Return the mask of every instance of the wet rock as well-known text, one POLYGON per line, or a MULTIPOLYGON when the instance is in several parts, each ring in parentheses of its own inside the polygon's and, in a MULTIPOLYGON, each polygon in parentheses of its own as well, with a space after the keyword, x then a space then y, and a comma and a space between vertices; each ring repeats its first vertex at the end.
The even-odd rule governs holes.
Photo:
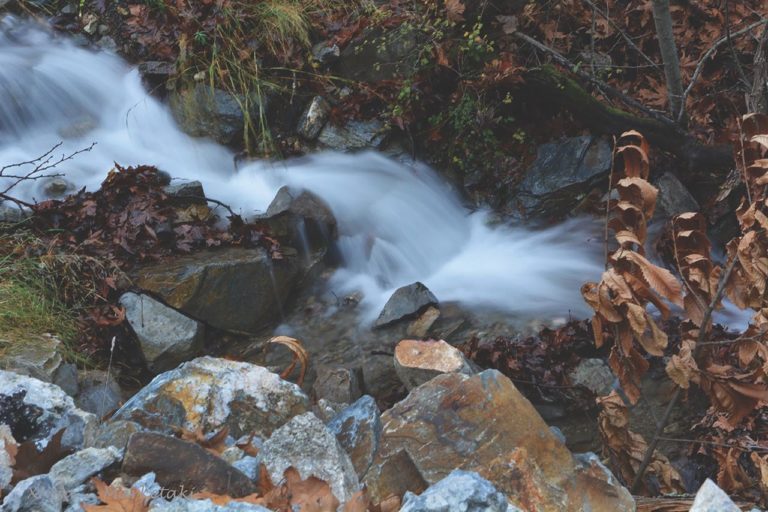
POLYGON ((446 477, 430 487, 418 496, 409 492, 404 495, 400 512, 451 512, 455 511, 472 512, 512 512, 519 509, 510 507, 504 494, 500 492, 489 482, 476 473, 459 470, 454 470, 446 477))
POLYGON ((349 500, 359 487, 359 482, 350 458, 334 436, 322 422, 313 413, 306 413, 295 417, 274 432, 264 444, 260 454, 273 482, 281 481, 286 468, 295 467, 303 480, 313 476, 329 483, 332 492, 339 501, 343 503, 349 500))
MULTIPOLYGON (((224 145, 230 145, 238 143, 243 133, 245 121, 245 116, 240 104, 251 103, 249 117, 254 120, 258 120, 260 115, 265 115, 268 102, 266 97, 260 98, 254 94, 252 98, 236 97, 229 93, 220 89, 211 89, 207 84, 199 83, 192 90, 171 94, 169 104, 171 112, 182 130, 195 137, 209 137, 224 145)), ((254 122, 253 126, 259 126, 258 122, 254 122)))
POLYGON ((310 103, 302 115, 297 128, 297 133, 306 140, 311 141, 317 139, 322 129, 326 125, 331 108, 327 101, 322 96, 315 96, 310 103))
POLYGON ((139 64, 138 69, 145 87, 151 92, 162 92, 168 79, 176 73, 175 64, 171 62, 155 61, 147 61, 139 64))
MULTIPOLYGON (((118 52, 118 46, 116 42, 110 35, 105 35, 96 42, 96 46, 100 48, 101 50, 114 53, 118 52)), ((104 34, 105 25, 99 25, 99 32, 104 34)))
POLYGON ((408 390, 427 382, 438 375, 446 373, 461 373, 469 375, 474 373, 473 369, 460 351, 443 340, 435 341, 401 340, 395 348, 394 366, 398 376, 408 390))
POLYGON ((97 422, 96 416, 76 408, 73 399, 56 386, 33 378, 10 372, 0 370, 0 424, 7 424, 17 442, 32 440, 36 442, 39 448, 44 447, 53 435, 63 428, 62 445, 67 448, 78 449, 82 446, 86 435, 94 429, 97 422))
POLYGON ((83 372, 80 378, 79 392, 75 399, 76 405, 83 410, 93 413, 99 417, 104 417, 109 413, 116 410, 122 402, 121 391, 119 386, 113 376, 104 371, 92 371, 83 372))
POLYGON ((264 219, 273 235, 302 251, 305 255, 319 251, 325 251, 331 242, 337 238, 337 222, 334 215, 324 201, 309 191, 293 191, 285 185, 278 192, 266 211, 264 219))
POLYGON ((193 358, 201 353, 204 341, 204 325, 146 295, 129 292, 122 295, 119 302, 125 309, 126 319, 138 339, 142 353, 150 370, 156 373, 170 369, 185 361, 193 358))
POLYGON ((361 378, 358 371, 342 367, 336 366, 322 365, 317 370, 317 376, 313 386, 313 394, 316 399, 325 399, 333 402, 350 404, 362 395, 361 384, 361 378))
POLYGON ((601 396, 609 394, 613 388, 614 382, 616 379, 610 367, 601 359, 583 359, 579 363, 569 374, 570 381, 575 386, 582 386, 593 392, 597 396, 601 396))
POLYGON ((125 448, 130 438, 133 434, 142 430, 142 426, 135 422, 124 420, 114 420, 99 425, 87 442, 87 446, 99 448, 115 447, 120 450, 125 448))
POLYGON ((9 489, 13 474, 13 462, 10 455, 11 451, 15 451, 17 444, 8 426, 4 424, 0 424, 0 495, 4 494, 9 489))
POLYGON ((47 382, 52 382, 57 371, 62 364, 61 349, 61 341, 53 335, 36 335, 23 340, 17 340, 3 357, 0 365, 4 369, 28 376, 47 382))
POLYGON ((513 504, 525 510, 602 511, 634 511, 634 502, 628 492, 612 478, 590 472, 579 471, 580 464, 547 426, 529 402, 519 392, 511 381, 495 370, 487 370, 477 375, 443 374, 411 391, 408 397, 382 415, 383 431, 381 446, 365 480, 374 502, 390 491, 381 482, 382 469, 389 458, 403 451, 408 453, 419 473, 427 483, 434 484, 449 474, 454 468, 477 472, 507 495, 513 504))
POLYGON ((0 204, 0 223, 16 223, 21 222, 27 219, 32 215, 31 211, 6 201, 1 203, 0 204))
POLYGON ((337 44, 330 44, 324 41, 313 46, 312 51, 312 56, 314 60, 322 64, 329 64, 338 60, 341 54, 340 50, 337 44))
POLYGON ((431 328, 440 316, 440 310, 435 307, 428 307, 425 311, 408 326, 406 333, 409 336, 416 338, 421 338, 425 337, 431 328))
POLYGON ((46 197, 56 199, 63 197, 74 190, 74 185, 64 178, 58 177, 53 177, 45 180, 42 185, 43 189, 43 193, 46 197))
POLYGON ((367 395, 362 397, 333 418, 328 424, 328 428, 336 437, 339 443, 348 454, 359 478, 363 478, 368 470, 379 447, 382 430, 381 420, 379 410, 374 399, 367 395))
POLYGON ((265 249, 226 248, 221 250, 201 252, 178 258, 170 262, 151 265, 138 270, 136 285, 161 297, 167 305, 219 329, 252 333, 273 324, 280 318, 283 305, 299 280, 300 270, 296 258, 286 255, 282 260, 272 260, 265 249))
POLYGON ((202 357, 181 365, 176 369, 159 375, 135 395, 113 416, 113 420, 133 420, 149 429, 166 432, 172 427, 181 427, 191 431, 211 432, 225 425, 229 426, 231 435, 236 438, 253 432, 265 438, 291 418, 308 410, 309 400, 299 387, 262 367, 246 363, 208 357, 202 357))
MULTIPOLYGON (((91 116, 84 116, 76 119, 57 130, 57 134, 64 139, 77 139, 86 136, 98 127, 98 120, 91 116)), ((59 190, 61 195, 67 191, 68 187, 63 190, 59 190)), ((49 197, 58 197, 53 195, 49 197)))
POLYGON ((2 512, 60 512, 66 496, 64 489, 55 485, 53 479, 48 475, 38 475, 26 479, 16 485, 12 491, 6 496, 2 503, 2 512))
POLYGON ((216 494, 227 494, 233 497, 241 497, 255 492, 255 487, 247 476, 223 460, 197 444, 153 432, 139 432, 132 436, 126 448, 122 469, 124 473, 133 476, 142 476, 149 472, 155 473, 157 481, 164 489, 193 492, 206 490, 216 494))
POLYGON ((538 146, 537 156, 520 185, 515 196, 515 208, 521 211, 524 216, 530 218, 558 218, 570 213, 583 197, 597 184, 606 177, 610 169, 612 151, 610 143, 604 138, 597 138, 590 136, 580 136, 538 146))
POLYGON ((698 491, 696 495, 692 506, 689 512, 737 512, 741 510, 720 487, 711 480, 707 478, 698 491))
POLYGON ((375 322, 374 326, 378 328, 387 326, 402 319, 410 318, 416 316, 430 306, 435 306, 439 301, 425 285, 420 282, 416 282, 397 289, 392 295, 385 305, 375 322))
POLYGON ((114 447, 106 448, 86 448, 64 458, 53 465, 49 471, 49 475, 53 480, 55 484, 60 486, 67 490, 71 490, 82 484, 88 479, 114 464, 121 459, 121 454, 119 450, 114 447))
POLYGON ((339 151, 352 151, 366 149, 377 149, 381 147, 387 135, 387 131, 383 123, 375 119, 373 120, 363 121, 353 120, 342 126, 337 126, 330 123, 325 124, 318 137, 318 142, 325 147, 339 151))
POLYGON ((406 23, 390 30, 377 27, 365 30, 360 37, 350 43, 341 53, 339 64, 339 76, 357 81, 370 82, 393 79, 399 76, 409 77, 415 73, 419 66, 420 48, 426 41, 426 36, 411 24, 406 23))
POLYGON ((672 173, 666 172, 655 183, 659 190, 654 217, 656 219, 667 219, 683 213, 699 211, 699 204, 683 184, 672 173))
POLYGON ((174 204, 178 206, 189 206, 194 204, 203 206, 207 205, 204 189, 202 183, 196 180, 191 181, 182 181, 170 184, 164 187, 164 192, 173 199, 174 204))

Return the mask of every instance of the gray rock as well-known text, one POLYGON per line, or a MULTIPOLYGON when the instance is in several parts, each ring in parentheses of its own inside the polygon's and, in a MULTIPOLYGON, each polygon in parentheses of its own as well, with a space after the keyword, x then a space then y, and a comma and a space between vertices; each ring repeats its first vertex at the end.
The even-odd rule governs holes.
POLYGON ((322 129, 326 124, 331 108, 327 101, 322 96, 315 96, 306 109, 300 119, 297 129, 298 134, 306 140, 311 141, 317 139, 322 129))
POLYGON ((191 431, 211 432, 225 425, 229 426, 231 435, 235 438, 252 433, 266 437, 291 418, 308 410, 309 400, 297 385, 286 381, 262 367, 247 363, 209 357, 202 357, 181 365, 176 369, 159 375, 135 395, 113 416, 113 420, 133 420, 152 430, 167 431, 173 427, 181 427, 191 431))
POLYGON ((76 405, 80 408, 84 410, 95 414, 99 417, 103 417, 118 408, 122 402, 121 391, 119 386, 113 376, 109 375, 107 371, 91 370, 82 372, 80 378, 79 392, 75 399, 76 405))
POLYGON ((372 463, 379 446, 382 432, 382 425, 379 410, 374 399, 367 395, 362 397, 353 404, 334 417, 328 424, 328 428, 336 437, 340 444, 349 455, 358 477, 362 480, 372 463))
POLYGON ((295 417, 273 433, 271 437, 264 443, 261 456, 273 482, 281 481, 286 469, 293 467, 298 471, 302 480, 313 476, 329 483, 332 492, 341 503, 348 501, 359 488, 359 481, 349 457, 336 438, 314 414, 306 413, 295 417))
POLYGON ((321 199, 309 191, 292 191, 289 187, 285 186, 280 188, 264 215, 263 220, 269 227, 272 234, 292 246, 297 248, 306 255, 320 251, 326 251, 330 243, 337 238, 337 223, 334 215, 326 203, 321 199))
POLYGON ((312 51, 312 55, 314 59, 322 64, 329 64, 338 60, 341 54, 340 50, 337 44, 330 45, 324 41, 313 46, 312 51))
POLYGON ((87 441, 86 445, 90 447, 100 448, 115 447, 120 450, 123 450, 129 441, 131 435, 142 430, 142 426, 135 422, 124 420, 113 420, 99 425, 95 430, 93 434, 87 441))
MULTIPOLYGON (((110 35, 105 35, 96 42, 96 46, 98 46, 101 50, 110 52, 115 53, 118 51, 118 46, 116 42, 110 35)), ((105 27, 105 25, 102 25, 98 28, 105 27)))
POLYGON ((31 211, 6 201, 1 203, 0 204, 0 223, 16 223, 21 222, 31 217, 32 215, 31 211))
MULTIPOLYGON (((245 118, 240 104, 250 103, 249 115, 252 120, 258 120, 260 116, 265 115, 268 103, 266 97, 259 98, 255 93, 250 99, 242 96, 236 97, 229 93, 220 89, 211 89, 208 85, 199 83, 192 90, 171 94, 169 105, 173 115, 182 130, 195 137, 209 137, 222 144, 229 145, 239 142, 244 130, 245 118)), ((253 122, 253 126, 259 127, 259 122, 253 122)))
POLYGON ((64 489, 56 486, 53 480, 47 475, 38 475, 26 479, 16 485, 12 491, 5 497, 2 507, 2 512, 61 512, 62 506, 66 496, 64 489))
POLYGON ((510 512, 519 509, 508 504, 507 498, 488 481, 476 473, 456 469, 443 479, 431 486, 418 497, 409 491, 404 495, 400 512, 510 512))
POLYGON ((119 461, 121 457, 120 451, 114 447, 102 448, 86 448, 64 458, 53 465, 49 471, 49 475, 53 480, 55 484, 60 486, 67 490, 70 490, 84 483, 86 480, 119 461))
POLYGON ((62 363, 53 375, 53 383, 58 386, 69 395, 73 397, 77 395, 79 390, 77 365, 71 363, 62 363))
POLYGON ((601 396, 609 394, 613 387, 616 378, 608 365, 601 359, 591 358, 593 359, 584 359, 570 372, 569 377, 573 386, 582 386, 593 392, 597 396, 601 396))
POLYGON ((741 510, 720 487, 711 480, 707 478, 698 491, 689 512, 738 512, 741 510))
POLYGON ((176 71, 175 64, 171 62, 155 61, 147 61, 139 64, 138 69, 144 84, 150 92, 164 92, 165 86, 167 81, 176 71))
POLYGON ((607 139, 588 136, 580 136, 538 146, 537 156, 517 190, 514 206, 528 218, 557 218, 568 214, 593 187, 607 176, 611 165, 612 149, 607 139))
POLYGON ((267 508, 257 505, 239 502, 231 502, 225 505, 216 505, 210 500, 200 500, 181 498, 177 498, 171 501, 160 499, 153 500, 148 512, 271 512, 267 508))
POLYGON ((101 504, 101 501, 95 493, 89 492, 78 492, 72 491, 68 493, 67 500, 67 506, 64 510, 64 512, 83 512, 85 505, 97 505, 101 504))
POLYGON ((22 442, 32 440, 37 443, 38 448, 43 448, 54 434, 63 429, 62 445, 67 448, 78 449, 82 447, 85 437, 94 430, 98 421, 96 416, 76 408, 73 399, 56 386, 33 378, 10 372, 0 370, 0 424, 8 425, 17 441, 22 442))
POLYGON ((429 307, 437 304, 438 300, 430 290, 425 285, 420 282, 416 282, 397 289, 392 295, 385 305, 374 324, 376 328, 384 327, 402 319, 411 318, 417 315, 429 307))
POLYGON ((232 463, 232 466, 239 470, 251 479, 252 481, 257 482, 259 478, 259 471, 262 458, 247 455, 232 463))
POLYGON ((193 358, 201 353, 204 340, 204 325, 190 318, 146 295, 129 292, 120 296, 120 303, 125 309, 126 319, 137 337, 149 370, 157 373, 174 368, 183 362, 193 358))
POLYGON ((330 123, 326 123, 319 135, 318 142, 327 148, 342 151, 352 151, 366 149, 377 149, 381 147, 387 135, 387 130, 383 123, 375 119, 366 121, 349 121, 345 126, 336 126, 330 123))
POLYGON ((699 204, 683 184, 677 178, 674 174, 667 172, 657 179, 656 185, 659 190, 654 217, 655 219, 668 218, 687 212, 694 212, 699 211, 699 204))
POLYGON ((201 182, 195 180, 191 181, 182 181, 170 184, 164 187, 164 192, 173 199, 175 204, 182 206, 188 206, 193 204, 202 205, 206 205, 205 192, 201 182))
POLYGON ((298 259, 287 254, 280 260, 273 260, 265 249, 224 248, 219 250, 205 251, 178 258, 170 262, 154 264, 140 269, 136 278, 137 285, 159 296, 169 306, 219 329, 255 333, 273 324, 281 317, 284 304, 299 282, 301 271, 298 259))
POLYGON ((43 193, 45 197, 57 199, 63 197, 75 188, 73 184, 67 180, 61 177, 52 177, 43 181, 42 186, 43 193))
POLYGON ((29 376, 47 382, 53 382, 55 373, 61 365, 63 360, 60 352, 61 348, 61 341, 57 338, 48 334, 31 336, 20 343, 13 343, 12 349, 7 352, 0 363, 0 367, 20 374, 29 376))
POLYGON ((342 77, 358 81, 371 82, 391 79, 401 76, 407 77, 411 76, 418 70, 420 55, 420 49, 427 37, 412 24, 405 23, 397 27, 389 30, 376 27, 364 31, 360 37, 350 43, 341 53, 339 64, 339 72, 342 77))
POLYGON ((4 424, 0 424, 0 494, 4 494, 9 489, 13 474, 12 463, 9 450, 17 446, 17 444, 8 426, 4 424))
POLYGON ((321 365, 317 370, 317 376, 313 386, 313 394, 316 399, 324 399, 332 402, 349 404, 358 399, 362 394, 360 372, 350 369, 338 366, 321 365))
POLYGON ((156 481, 156 476, 153 471, 142 476, 134 482, 131 488, 137 490, 146 496, 151 497, 158 497, 162 494, 163 488, 156 481))

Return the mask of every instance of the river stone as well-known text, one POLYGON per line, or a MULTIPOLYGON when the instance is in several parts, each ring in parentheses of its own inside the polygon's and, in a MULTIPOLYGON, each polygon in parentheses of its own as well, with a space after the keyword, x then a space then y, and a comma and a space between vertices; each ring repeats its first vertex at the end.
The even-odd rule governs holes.
MULTIPOLYGON (((209 137, 224 145, 232 145, 239 142, 242 136, 245 123, 245 117, 240 105, 245 102, 245 97, 233 95, 220 89, 211 89, 208 85, 200 83, 191 90, 171 94, 169 101, 171 112, 182 130, 195 137, 209 137)), ((258 120, 260 116, 265 115, 267 104, 267 97, 261 98, 254 94, 251 99, 252 106, 249 113, 253 126, 259 126, 258 120)))
POLYGON ((202 183, 196 180, 191 181, 180 181, 176 183, 172 183, 164 187, 165 194, 172 198, 174 205, 179 206, 199 205, 203 206, 207 205, 206 197, 202 183))
POLYGON ((326 123, 318 137, 318 142, 327 148, 339 151, 352 151, 366 149, 377 149, 381 147, 386 137, 387 131, 383 123, 375 119, 366 121, 354 120, 349 121, 343 126, 337 126, 331 123, 326 123))
POLYGON ((12 462, 10 453, 15 450, 18 446, 14 438, 8 425, 0 424, 0 495, 4 494, 9 488, 13 475, 12 462))
POLYGON ((611 167, 612 153, 611 145, 607 139, 588 136, 580 136, 540 145, 537 151, 537 157, 527 172, 517 191, 515 198, 516 206, 527 218, 557 218, 568 214, 593 187, 606 177, 611 167))
POLYGON ((427 382, 436 376, 445 373, 463 373, 469 375, 475 373, 461 351, 442 340, 437 341, 433 340, 424 341, 416 340, 401 340, 395 348, 394 361, 394 366, 398 376, 409 391, 416 387, 427 382))
POLYGON ((255 487, 248 477, 219 457, 213 454, 198 444, 169 436, 152 432, 140 432, 133 435, 127 445, 122 468, 123 472, 131 476, 142 476, 150 472, 155 473, 157 481, 164 489, 190 492, 207 491, 217 494, 226 494, 236 498, 255 492, 255 487))
POLYGON ((5 223, 12 223, 10 224, 21 222, 31 217, 32 213, 29 209, 23 208, 6 201, 1 203, 0 204, 0 224, 5 223))
POLYGON ((334 496, 342 503, 347 502, 359 489, 359 482, 350 458, 329 429, 312 413, 306 413, 294 417, 287 423, 278 429, 264 443, 260 454, 273 482, 281 481, 286 469, 293 467, 298 471, 301 478, 306 479, 313 476, 328 483, 334 496))
POLYGON ((57 386, 29 377, 10 372, 0 370, 0 424, 7 424, 17 442, 33 440, 39 449, 44 448, 53 435, 63 428, 62 446, 72 449, 79 449, 83 444, 86 435, 95 429, 97 422, 96 416, 76 408, 73 399, 57 386))
POLYGON ((66 496, 65 490, 55 484, 52 478, 45 474, 31 477, 19 482, 5 498, 2 503, 2 512, 60 512, 66 496))
POLYGON ((320 365, 317 370, 317 376, 313 385, 313 395, 316 400, 323 399, 332 402, 349 404, 356 400, 362 395, 360 371, 339 366, 327 365, 320 365))
POLYGON ((45 180, 42 185, 44 197, 57 199, 63 197, 70 192, 74 191, 75 187, 71 182, 61 177, 52 177, 45 180))
POLYGON ((219 329, 252 333, 279 321, 283 305, 298 282, 299 267, 295 258, 287 256, 280 260, 272 260, 265 249, 224 248, 220 250, 205 251, 178 258, 170 262, 150 265, 139 270, 136 280, 138 286, 159 296, 169 306, 219 329))
POLYGON ((679 181, 675 175, 669 172, 665 172, 657 181, 655 184, 659 190, 654 215, 654 219, 668 219, 683 213, 699 211, 699 204, 683 184, 679 181))
POLYGON ((133 420, 151 430, 166 431, 173 427, 181 427, 191 431, 201 430, 207 434, 227 424, 233 437, 254 433, 260 436, 267 436, 291 418, 308 410, 309 400, 297 385, 286 381, 262 367, 247 363, 215 358, 205 356, 183 364, 178 368, 159 375, 135 395, 113 416, 113 420, 133 420))
POLYGON ((297 133, 306 140, 311 141, 317 139, 329 116, 331 108, 327 101, 322 96, 315 96, 307 107, 300 119, 297 129, 297 133))
POLYGON ((382 431, 382 425, 379 410, 374 399, 366 394, 334 417, 328 424, 328 428, 336 437, 340 444, 349 455, 358 477, 363 478, 368 470, 379 447, 382 431))
POLYGON ((574 386, 583 386, 592 392, 597 396, 603 396, 609 394, 613 388, 616 378, 608 365, 601 359, 593 358, 581 359, 577 366, 569 373, 569 379, 574 386))
POLYGON ((174 368, 179 364, 193 358, 201 353, 204 340, 204 325, 146 295, 127 292, 121 296, 119 302, 125 309, 125 317, 136 336, 148 367, 152 372, 157 373, 174 368))
POLYGON ((114 464, 121 459, 121 451, 114 447, 106 448, 88 448, 81 450, 62 459, 54 464, 49 471, 49 475, 53 480, 55 484, 60 486, 67 490, 71 490, 84 483, 87 479, 114 464))
MULTIPOLYGON (((3 369, 35 378, 47 382, 55 381, 55 374, 62 364, 61 347, 61 341, 54 336, 47 335, 35 335, 19 340, 15 340, 0 362, 3 369)), ((0 340, 3 334, 0 333, 0 340)))
POLYGON ((434 306, 439 302, 434 295, 425 285, 420 282, 416 282, 397 289, 388 300, 378 317, 374 325, 377 328, 387 326, 402 319, 414 317, 430 306, 434 306))
POLYGON ((309 191, 297 190, 292 190, 287 186, 283 186, 278 191, 275 197, 268 207, 263 219, 269 227, 272 235, 307 253, 326 250, 330 242, 338 238, 337 222, 328 205, 320 198, 309 191))
POLYGON ((521 510, 509 505, 506 497, 494 487, 491 483, 474 472, 461 471, 457 469, 422 493, 418 496, 410 492, 405 493, 400 512, 511 512, 521 510))
POLYGON ((688 512, 738 512, 741 510, 720 487, 715 484, 711 479, 707 478, 701 486, 696 494, 693 504, 688 512))
POLYGON ((633 497, 612 478, 578 470, 580 465, 561 441, 552 433, 533 407, 508 378, 493 369, 471 376, 456 373, 440 375, 410 392, 409 396, 382 415, 383 431, 381 446, 365 480, 374 503, 383 498, 388 491, 378 482, 382 467, 389 458, 405 450, 427 483, 434 484, 448 475, 453 468, 477 472, 506 494, 514 505, 526 510, 559 511, 634 511, 633 497))

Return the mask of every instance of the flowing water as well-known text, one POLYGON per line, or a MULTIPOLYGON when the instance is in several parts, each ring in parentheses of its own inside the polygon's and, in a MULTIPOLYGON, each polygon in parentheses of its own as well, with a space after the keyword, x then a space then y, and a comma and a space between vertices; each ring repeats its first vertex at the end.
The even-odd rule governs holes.
MULTIPOLYGON (((137 70, 107 52, 93 52, 8 17, 0 23, 0 166, 31 160, 61 141, 55 157, 97 143, 91 151, 80 155, 56 169, 79 187, 97 188, 114 162, 124 165, 152 164, 179 179, 200 179, 208 195, 229 204, 247 215, 265 210, 279 188, 285 184, 310 190, 327 202, 337 218, 340 234, 339 247, 345 263, 329 283, 338 293, 363 292, 366 320, 373 318, 395 288, 419 280, 425 283, 441 301, 459 301, 469 307, 493 308, 521 317, 553 317, 572 313, 583 317, 589 315, 578 291, 582 282, 600 278, 601 240, 592 240, 584 223, 569 223, 542 232, 508 227, 489 227, 485 212, 470 213, 431 169, 419 163, 401 164, 374 152, 353 154, 321 153, 295 160, 251 163, 235 171, 232 152, 211 142, 186 136, 177 128, 167 108, 144 91, 137 70)), ((20 199, 45 200, 42 182, 24 182, 14 192, 20 199)))

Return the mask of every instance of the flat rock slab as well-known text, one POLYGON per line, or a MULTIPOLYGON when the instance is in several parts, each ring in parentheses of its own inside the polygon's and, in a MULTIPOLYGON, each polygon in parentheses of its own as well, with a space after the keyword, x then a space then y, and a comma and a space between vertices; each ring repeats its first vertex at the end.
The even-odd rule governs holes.
POLYGON ((230 428, 230 435, 237 437, 254 433, 265 438, 294 416, 308 411, 309 399, 298 386, 257 365, 210 357, 202 357, 181 365, 176 369, 159 375, 135 395, 115 413, 112 420, 132 420, 151 430, 170 432, 171 427, 181 427, 191 431, 201 430, 207 433, 226 425, 230 428))
POLYGON ((161 434, 148 432, 138 432, 131 437, 127 446, 122 468, 125 473, 132 476, 142 476, 151 472, 155 473, 157 482, 166 489, 190 492, 207 491, 217 494, 225 494, 235 497, 241 497, 255 492, 255 486, 247 476, 220 458, 212 454, 197 444, 161 434))
POLYGON ((430 340, 426 341, 414 340, 401 340, 395 348, 394 365, 398 376, 408 390, 412 389, 427 382, 438 375, 445 373, 463 373, 469 375, 474 373, 470 365, 461 352, 456 348, 442 340, 430 340))

